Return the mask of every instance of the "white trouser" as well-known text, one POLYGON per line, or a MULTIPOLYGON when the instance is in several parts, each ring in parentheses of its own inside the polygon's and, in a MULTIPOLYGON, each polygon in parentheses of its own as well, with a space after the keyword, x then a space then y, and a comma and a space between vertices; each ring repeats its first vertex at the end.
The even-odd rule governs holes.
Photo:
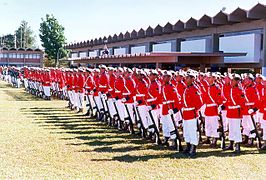
POLYGON ((250 115, 243 115, 242 124, 243 130, 243 134, 247 136, 249 136, 249 138, 255 138, 256 134, 254 133, 251 134, 250 132, 255 129, 250 115))
POLYGON ((73 90, 72 89, 74 103, 74 107, 78 107, 78 93, 73 90))
POLYGON ((221 113, 223 125, 224 131, 228 131, 228 120, 226 116, 227 112, 226 110, 222 110, 221 113))
POLYGON ((197 119, 192 119, 190 120, 183 120, 183 124, 184 138, 186 143, 189 143, 197 146, 199 142, 199 139, 197 131, 197 119))
POLYGON ((44 95, 48 97, 52 96, 51 95, 50 88, 52 86, 43 86, 44 95))
POLYGON ((66 97, 67 97, 67 87, 65 85, 62 90, 63 90, 63 96, 66 97))
POLYGON ((24 85, 25 89, 27 89, 29 85, 28 82, 28 80, 26 79, 24 79, 24 85))
POLYGON ((117 107, 119 116, 122 122, 123 120, 124 122, 125 116, 125 107, 123 103, 122 104, 122 100, 118 99, 120 100, 116 100, 115 103, 117 107))
POLYGON ((84 93, 78 92, 80 93, 77 93, 78 100, 77 101, 77 106, 79 109, 83 109, 84 101, 84 93))
POLYGON ((136 124, 134 116, 134 112, 133 107, 134 109, 134 103, 127 103, 124 105, 128 107, 127 108, 129 112, 129 114, 128 113, 126 109, 125 110, 125 117, 129 117, 130 115, 131 121, 132 119, 133 124, 136 124))
POLYGON ((262 119, 261 122, 261 127, 263 130, 263 137, 262 137, 265 142, 266 140, 266 120, 262 119))
POLYGON ((101 101, 100 96, 94 96, 95 102, 97 106, 98 110, 97 108, 97 112, 99 110, 100 112, 102 108, 103 110, 103 105, 101 101))
POLYGON ((162 115, 161 117, 162 129, 164 138, 165 137, 170 137, 170 139, 174 139, 176 138, 175 129, 173 122, 171 118, 170 114, 166 114, 168 115, 162 115))
POLYGON ((20 88, 21 82, 21 81, 18 77, 17 82, 17 88, 20 88))
POLYGON ((141 106, 137 106, 139 113, 140 117, 137 118, 140 119, 145 129, 147 129, 149 125, 148 122, 148 109, 146 105, 139 105, 141 106))
POLYGON ((229 126, 229 140, 231 141, 235 141, 235 143, 238 143, 242 142, 241 127, 240 128, 241 124, 241 119, 235 118, 228 118, 229 126))
POLYGON ((218 120, 218 116, 205 116, 205 128, 206 136, 209 137, 219 138, 219 134, 217 130, 218 130, 219 125, 218 120))
POLYGON ((69 99, 71 104, 74 105, 74 100, 73 93, 70 89, 68 92, 69 99))
MULTIPOLYGON (((160 109, 153 109, 155 110, 151 110, 151 114, 151 115, 149 114, 148 115, 148 122, 149 126, 150 126, 154 125, 155 122, 155 125, 157 129, 159 132, 159 113, 160 109), (153 116, 154 124, 152 120, 151 117, 152 114, 152 118, 153 116)), ((148 130, 151 132, 153 132, 156 131, 152 128, 148 130)))
POLYGON ((263 113, 259 112, 259 111, 256 112, 257 116, 257 122, 260 122, 260 124, 263 120, 264 122, 263 117, 263 113))
POLYGON ((91 95, 86 95, 85 98, 86 96, 85 100, 86 98, 86 110, 87 112, 90 108, 90 105, 93 109, 95 106, 95 104, 93 100, 93 96, 91 95))
POLYGON ((114 104, 114 99, 113 98, 109 98, 107 101, 107 103, 109 111, 111 118, 114 118, 114 114, 115 116, 117 114, 114 104))
POLYGON ((204 104, 200 109, 200 110, 202 117, 205 117, 206 104, 204 104))

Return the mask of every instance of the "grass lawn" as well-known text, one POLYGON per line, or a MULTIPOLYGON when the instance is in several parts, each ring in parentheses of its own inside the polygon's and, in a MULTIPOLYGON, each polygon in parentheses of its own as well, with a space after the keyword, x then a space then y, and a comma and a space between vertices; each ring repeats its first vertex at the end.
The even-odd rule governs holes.
POLYGON ((26 93, 21 89, 12 88, 1 81, 0 88, 0 179, 29 179, 27 178, 36 179, 45 178, 53 179, 57 178, 64 179, 69 178, 110 179, 157 179, 161 178, 172 179, 242 179, 263 179, 266 175, 266 152, 259 152, 254 148, 242 148, 243 153, 239 156, 233 156, 231 152, 223 152, 219 149, 210 149, 206 146, 198 147, 198 157, 194 159, 188 159, 183 155, 149 143, 135 136, 124 133, 120 133, 115 129, 110 128, 103 124, 74 113, 65 108, 66 102, 57 100, 49 101, 44 101, 36 98, 26 93))

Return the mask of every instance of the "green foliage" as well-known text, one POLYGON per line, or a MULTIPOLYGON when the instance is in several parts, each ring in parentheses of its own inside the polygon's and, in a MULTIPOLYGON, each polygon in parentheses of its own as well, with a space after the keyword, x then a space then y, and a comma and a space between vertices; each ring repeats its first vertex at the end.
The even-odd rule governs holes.
POLYGON ((23 20, 18 28, 15 32, 15 34, 11 34, 5 35, 1 37, 1 46, 3 46, 9 48, 14 48, 12 47, 21 48, 36 48, 36 37, 27 22, 23 20), (16 41, 16 45, 15 43, 16 41))
POLYGON ((28 48, 36 48, 36 37, 31 29, 31 28, 26 21, 22 21, 20 27, 15 31, 16 37, 16 43, 17 47, 28 48))
POLYGON ((53 64, 57 65, 58 64, 57 59, 60 59, 66 57, 68 53, 68 51, 63 48, 66 43, 66 39, 64 33, 64 28, 63 26, 59 24, 58 20, 52 15, 49 15, 47 14, 45 19, 42 18, 42 21, 40 25, 40 34, 39 34, 42 44, 42 45, 45 49, 45 53, 47 54, 49 60, 52 60, 56 62, 53 64))

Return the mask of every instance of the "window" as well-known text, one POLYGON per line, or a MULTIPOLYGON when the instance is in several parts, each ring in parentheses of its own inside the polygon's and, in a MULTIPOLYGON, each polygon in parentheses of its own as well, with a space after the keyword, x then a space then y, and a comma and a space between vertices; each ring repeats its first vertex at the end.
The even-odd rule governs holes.
POLYGON ((0 57, 1 58, 3 58, 3 54, 1 52, 0 57))
POLYGON ((29 58, 29 54, 25 54, 25 58, 28 59, 29 58))
POLYGON ((4 58, 8 58, 8 54, 6 53, 2 54, 4 55, 4 58))

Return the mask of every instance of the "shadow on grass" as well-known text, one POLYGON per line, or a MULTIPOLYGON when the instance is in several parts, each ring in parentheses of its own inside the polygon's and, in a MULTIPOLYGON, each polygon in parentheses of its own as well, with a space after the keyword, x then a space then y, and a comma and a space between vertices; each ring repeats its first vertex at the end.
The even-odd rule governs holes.
MULTIPOLYGON (((38 125, 43 128, 50 129, 53 134, 68 134, 72 137, 60 138, 63 140, 68 141, 67 145, 74 146, 89 146, 93 148, 79 150, 78 152, 86 153, 88 152, 107 153, 124 153, 119 156, 115 155, 109 159, 92 159, 92 161, 115 161, 131 163, 137 161, 147 161, 153 159, 164 158, 179 159, 188 157, 176 151, 168 151, 165 147, 153 145, 146 140, 142 139, 136 135, 131 135, 126 133, 120 132, 117 130, 93 119, 89 119, 84 116, 75 114, 72 112, 62 108, 53 109, 51 108, 41 108, 36 107, 32 108, 21 108, 21 112, 26 112, 28 116, 33 117, 38 125), (144 151, 142 155, 136 155, 124 154, 133 151, 144 151), (148 150, 155 150, 160 154, 151 154, 145 155, 148 150)), ((205 158, 213 156, 218 157, 227 157, 236 156, 230 151, 223 152, 221 149, 210 150, 208 146, 200 146, 196 158, 205 158)), ((245 148, 240 155, 253 154, 259 153, 257 150, 245 148)))
POLYGON ((27 92, 20 91, 17 89, 13 89, 9 90, 3 90, 3 92, 12 98, 16 101, 44 101, 43 99, 39 98, 36 97, 30 94, 25 93, 27 92))

